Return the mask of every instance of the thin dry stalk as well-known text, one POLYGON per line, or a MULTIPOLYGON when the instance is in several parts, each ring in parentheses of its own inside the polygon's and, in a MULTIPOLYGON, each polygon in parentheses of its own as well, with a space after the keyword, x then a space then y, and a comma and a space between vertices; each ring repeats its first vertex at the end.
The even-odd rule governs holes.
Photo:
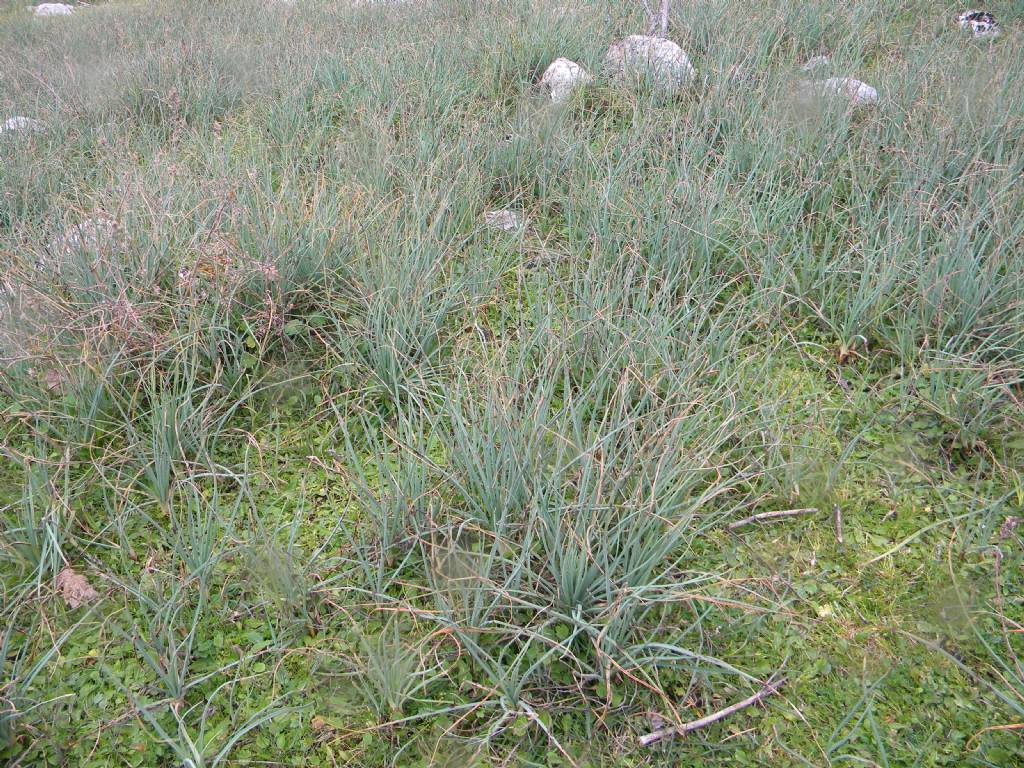
POLYGON ((725 718, 734 713, 752 705, 771 695, 777 693, 779 688, 786 683, 785 678, 775 682, 769 681, 760 691, 743 700, 704 717, 681 725, 663 729, 639 737, 639 746, 648 746, 670 736, 683 735, 707 726, 725 718))
POLYGON ((755 514, 743 519, 731 523, 727 526, 728 530, 733 531, 748 524, 756 522, 760 522, 809 514, 818 512, 818 508, 798 508, 800 509, 783 510, 766 512, 755 514))

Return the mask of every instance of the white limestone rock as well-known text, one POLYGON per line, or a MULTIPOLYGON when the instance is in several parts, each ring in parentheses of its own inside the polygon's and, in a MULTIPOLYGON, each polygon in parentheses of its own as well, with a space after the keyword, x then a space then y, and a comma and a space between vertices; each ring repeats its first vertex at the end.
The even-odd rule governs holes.
POLYGON ((525 217, 521 212, 509 209, 498 209, 500 210, 486 211, 484 214, 484 223, 490 229, 498 231, 513 232, 524 228, 526 223, 525 217))
POLYGON ((40 133, 46 130, 43 123, 35 119, 23 116, 14 116, 4 121, 0 128, 0 133, 15 132, 29 132, 40 133))
POLYGON ((676 43, 667 39, 642 35, 632 35, 609 47, 605 57, 605 66, 612 78, 621 81, 638 77, 650 77, 660 88, 672 92, 680 91, 692 83, 695 78, 695 72, 688 56, 676 43))
POLYGON ((846 77, 836 77, 815 82, 811 84, 815 93, 828 96, 834 95, 846 98, 854 106, 866 106, 878 104, 879 96, 877 90, 869 85, 857 79, 846 77))
POLYGON ((30 8, 33 10, 35 16, 39 17, 71 15, 75 10, 74 6, 63 3, 43 3, 30 8))
POLYGON ((411 8, 425 6, 429 0, 348 0, 348 6, 352 8, 391 7, 405 6, 411 8))
POLYGON ((564 57, 560 57, 551 63, 544 73, 541 79, 541 84, 548 89, 552 101, 556 103, 562 102, 569 98, 574 89, 591 81, 591 77, 582 66, 564 57))
POLYGON ((74 257, 77 253, 101 253, 116 247, 120 239, 121 229, 117 221, 103 214, 99 214, 70 226, 50 241, 49 248, 50 254, 61 261, 74 257))

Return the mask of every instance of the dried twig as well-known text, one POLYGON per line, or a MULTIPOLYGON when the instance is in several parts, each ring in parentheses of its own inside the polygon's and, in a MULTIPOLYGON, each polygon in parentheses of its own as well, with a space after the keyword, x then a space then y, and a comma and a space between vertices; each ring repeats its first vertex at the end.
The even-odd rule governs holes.
POLYGON ((641 736, 639 740, 640 746, 647 746, 670 736, 683 735, 716 722, 769 696, 777 693, 779 688, 786 683, 785 679, 781 679, 776 682, 769 680, 761 690, 743 700, 704 717, 681 725, 663 729, 641 736))
POLYGON ((841 506, 837 504, 833 506, 834 520, 834 524, 837 542, 841 545, 844 543, 843 534, 843 524, 841 506))
POLYGON ((650 23, 648 30, 648 35, 653 35, 657 32, 659 36, 663 38, 667 36, 669 21, 669 10, 670 0, 661 0, 660 6, 658 12, 654 13, 646 0, 642 0, 650 23))
POLYGON ((666 37, 668 32, 669 18, 669 6, 670 0, 662 0, 659 16, 659 29, 661 37, 666 37))
POLYGON ((647 34, 662 37, 667 37, 669 33, 669 6, 672 0, 661 0, 656 11, 651 7, 647 0, 642 0, 644 12, 647 14, 647 34))
POLYGON ((752 515, 749 517, 730 523, 727 527, 730 531, 735 530, 743 526, 751 523, 790 517, 814 513, 818 512, 818 508, 801 508, 795 509, 765 512, 752 515))

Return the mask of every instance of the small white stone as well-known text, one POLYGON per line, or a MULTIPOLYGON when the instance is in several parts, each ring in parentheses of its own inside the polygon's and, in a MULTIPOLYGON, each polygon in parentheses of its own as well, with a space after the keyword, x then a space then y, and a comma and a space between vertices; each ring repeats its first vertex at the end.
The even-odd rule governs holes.
POLYGON ((68 15, 74 12, 74 6, 63 3, 43 3, 33 7, 35 15, 40 17, 47 16, 53 16, 68 15))
POLYGON ((845 97, 855 106, 864 106, 877 104, 879 100, 878 93, 876 89, 854 78, 842 77, 837 77, 815 82, 813 86, 818 93, 829 95, 837 95, 845 97))
POLYGON ((551 63, 544 73, 541 79, 541 84, 549 90, 552 101, 558 103, 566 100, 575 88, 591 81, 591 77, 582 66, 566 58, 560 57, 551 63))
POLYGON ((102 214, 84 220, 65 229, 63 233, 53 238, 50 242, 49 251, 55 256, 63 258, 69 258, 80 252, 102 252, 116 246, 120 235, 120 227, 117 221, 102 214))
POLYGON ((993 14, 985 11, 971 10, 958 14, 957 19, 959 27, 966 31, 970 31, 975 38, 993 38, 999 35, 1000 27, 993 14))
POLYGON ((45 127, 40 121, 24 116, 14 116, 6 120, 0 127, 0 133, 7 132, 16 132, 29 131, 38 133, 45 131, 45 127))
POLYGON ((416 7, 426 5, 427 0, 348 0, 348 5, 353 8, 363 8, 389 6, 401 6, 416 7))
POLYGON ((487 211, 484 214, 484 221, 487 227, 491 229, 508 232, 516 231, 524 227, 525 223, 525 218, 522 213, 508 209, 499 209, 501 210, 487 211))
POLYGON ((823 67, 828 66, 831 62, 830 57, 823 55, 818 55, 810 58, 802 65, 801 70, 805 72, 811 72, 823 67))
POLYGON ((688 57, 678 45, 672 41, 662 38, 640 35, 632 35, 609 47, 605 57, 605 66, 611 77, 620 81, 632 77, 648 75, 663 89, 674 92, 683 89, 695 79, 695 72, 688 57))

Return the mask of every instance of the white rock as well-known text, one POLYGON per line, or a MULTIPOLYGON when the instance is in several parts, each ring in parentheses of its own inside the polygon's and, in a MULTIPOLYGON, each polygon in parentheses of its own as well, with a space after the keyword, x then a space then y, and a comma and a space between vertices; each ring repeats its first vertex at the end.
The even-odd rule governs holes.
POLYGON ((683 89, 695 79, 695 72, 688 57, 677 44, 668 39, 641 35, 632 35, 609 47, 605 57, 605 66, 612 78, 619 80, 640 76, 649 76, 662 88, 673 92, 683 89))
POLYGON ((347 5, 352 8, 363 8, 387 6, 400 6, 417 7, 427 5, 427 0, 348 0, 347 5))
POLYGON ((14 116, 6 120, 0 127, 0 133, 7 132, 20 132, 24 131, 39 132, 45 131, 45 127, 40 121, 24 116, 14 116))
POLYGON ((802 65, 801 70, 805 72, 811 72, 828 65, 832 62, 829 57, 824 55, 818 55, 810 58, 802 65))
POLYGON ((101 214, 70 226, 50 241, 49 248, 51 254, 61 258, 69 258, 81 252, 102 252, 116 246, 120 235, 120 226, 115 220, 101 214))
POLYGON ((37 16, 53 16, 68 15, 74 12, 74 6, 62 3, 43 3, 33 7, 34 14, 37 16))
POLYGON ((876 89, 854 78, 835 77, 813 83, 813 87, 817 93, 825 95, 837 95, 847 98, 853 106, 863 106, 877 104, 879 97, 876 89))
POLYGON ((957 19, 959 27, 966 31, 970 31, 975 38, 993 38, 999 35, 1000 27, 993 14, 985 11, 971 10, 958 14, 957 19))
POLYGON ((501 210, 487 211, 484 214, 484 222, 487 227, 495 230, 510 232, 518 230, 524 227, 525 223, 525 218, 521 212, 508 209, 499 209, 501 210))
POLYGON ((566 58, 560 57, 551 63, 544 73, 541 79, 541 84, 549 90, 552 101, 558 103, 567 99, 575 88, 591 81, 591 77, 582 66, 566 58))

